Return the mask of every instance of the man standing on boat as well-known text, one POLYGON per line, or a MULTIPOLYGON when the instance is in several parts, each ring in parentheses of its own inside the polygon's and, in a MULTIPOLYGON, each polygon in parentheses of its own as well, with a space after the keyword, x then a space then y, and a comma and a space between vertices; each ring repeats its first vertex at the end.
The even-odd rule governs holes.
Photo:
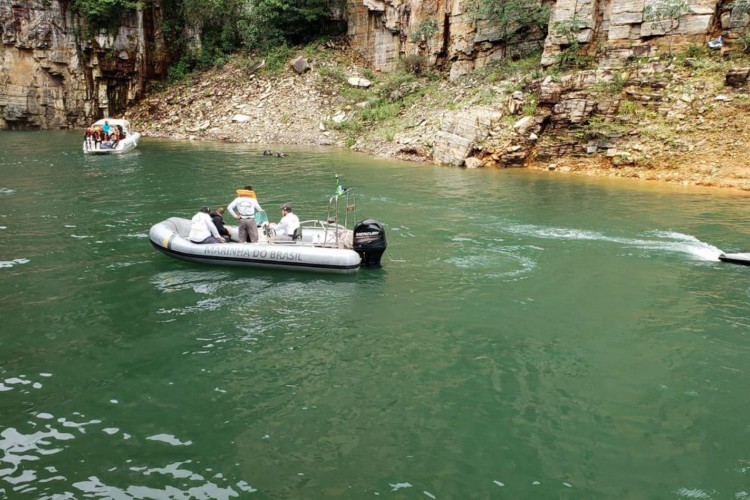
POLYGON ((250 184, 243 189, 237 189, 237 197, 226 208, 232 216, 238 220, 239 237, 239 241, 243 243, 245 242, 258 243, 258 230, 255 218, 255 213, 263 210, 257 201, 255 193, 250 184), (233 209, 237 207, 237 214, 233 209))

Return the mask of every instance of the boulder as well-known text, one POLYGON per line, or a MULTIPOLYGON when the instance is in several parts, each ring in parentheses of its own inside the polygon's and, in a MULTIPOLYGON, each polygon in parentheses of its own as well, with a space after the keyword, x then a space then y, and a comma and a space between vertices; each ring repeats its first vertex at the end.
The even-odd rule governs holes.
POLYGON ((292 69, 298 74, 302 74, 311 69, 307 61, 302 57, 297 57, 291 64, 292 69))
POLYGON ((358 77, 351 77, 348 79, 348 83, 350 86, 357 87, 368 88, 372 86, 372 82, 364 78, 358 77))
POLYGON ((742 87, 746 85, 748 81, 748 77, 750 73, 750 67, 745 67, 743 68, 733 68, 728 71, 725 78, 725 85, 729 87, 738 88, 742 87))

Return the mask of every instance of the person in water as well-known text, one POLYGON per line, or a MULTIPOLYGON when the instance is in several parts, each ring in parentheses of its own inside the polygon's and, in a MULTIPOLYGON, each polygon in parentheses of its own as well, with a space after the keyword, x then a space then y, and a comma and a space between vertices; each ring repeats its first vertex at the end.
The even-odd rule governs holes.
POLYGON ((229 230, 225 228, 223 217, 225 210, 223 207, 218 207, 215 212, 210 213, 211 218, 219 233, 226 242, 230 242, 230 235, 229 230))
POLYGON ((200 244, 215 243, 224 243, 224 241, 221 237, 209 214, 210 212, 210 208, 203 206, 200 210, 191 220, 191 229, 188 237, 191 242, 200 244))
POLYGON ((282 205, 282 218, 278 224, 270 224, 275 233, 273 240, 280 241, 292 241, 294 233, 300 226, 300 221, 296 214, 293 213, 292 208, 289 204, 282 205))
POLYGON ((236 198, 228 205, 227 209, 232 216, 238 220, 239 240, 242 243, 248 242, 253 243, 258 243, 258 229, 254 213, 263 211, 250 184, 243 189, 238 189, 236 198), (237 207, 237 213, 233 210, 237 207))

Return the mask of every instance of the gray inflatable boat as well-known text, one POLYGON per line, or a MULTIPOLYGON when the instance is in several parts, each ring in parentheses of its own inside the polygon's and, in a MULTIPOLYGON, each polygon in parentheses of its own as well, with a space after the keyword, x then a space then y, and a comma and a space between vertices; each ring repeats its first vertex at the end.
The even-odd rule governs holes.
POLYGON ((271 269, 283 269, 347 274, 356 272, 362 267, 381 267, 380 260, 386 248, 385 230, 379 221, 370 219, 359 222, 352 229, 348 229, 346 224, 354 210, 354 190, 350 189, 342 196, 344 215, 343 224, 338 223, 339 194, 329 201, 329 217, 325 220, 302 221, 293 241, 274 241, 271 228, 265 223, 259 224, 259 241, 255 243, 238 243, 238 227, 227 225, 232 241, 227 243, 195 244, 188 239, 192 220, 178 217, 171 217, 152 226, 149 232, 149 238, 153 247, 167 255, 182 260, 205 264, 226 265, 271 269))

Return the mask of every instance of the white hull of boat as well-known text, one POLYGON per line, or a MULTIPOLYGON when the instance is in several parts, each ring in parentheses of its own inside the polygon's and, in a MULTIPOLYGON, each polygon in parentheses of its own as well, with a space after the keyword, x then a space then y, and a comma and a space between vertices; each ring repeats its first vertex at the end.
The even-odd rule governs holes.
MULTIPOLYGON (((173 217, 151 226, 149 233, 150 241, 155 248, 172 257, 187 261, 208 264, 228 265, 268 269, 282 269, 347 274, 356 272, 361 266, 361 256, 353 249, 333 247, 325 243, 326 237, 323 229, 307 228, 303 231, 303 241, 271 242, 264 237, 257 243, 236 243, 196 244, 187 239, 192 221, 183 218, 173 217)), ((233 226, 226 226, 235 241, 239 230, 233 226)))
POLYGON ((141 135, 140 133, 135 132, 130 134, 124 139, 118 142, 117 147, 113 148, 103 148, 99 147, 93 142, 88 143, 84 141, 83 148, 83 154, 102 155, 113 155, 126 153, 136 148, 141 135))
POLYGON ((723 253, 719 256, 719 260, 730 263, 737 264, 746 265, 750 265, 750 251, 744 251, 746 252, 728 253, 723 253))

